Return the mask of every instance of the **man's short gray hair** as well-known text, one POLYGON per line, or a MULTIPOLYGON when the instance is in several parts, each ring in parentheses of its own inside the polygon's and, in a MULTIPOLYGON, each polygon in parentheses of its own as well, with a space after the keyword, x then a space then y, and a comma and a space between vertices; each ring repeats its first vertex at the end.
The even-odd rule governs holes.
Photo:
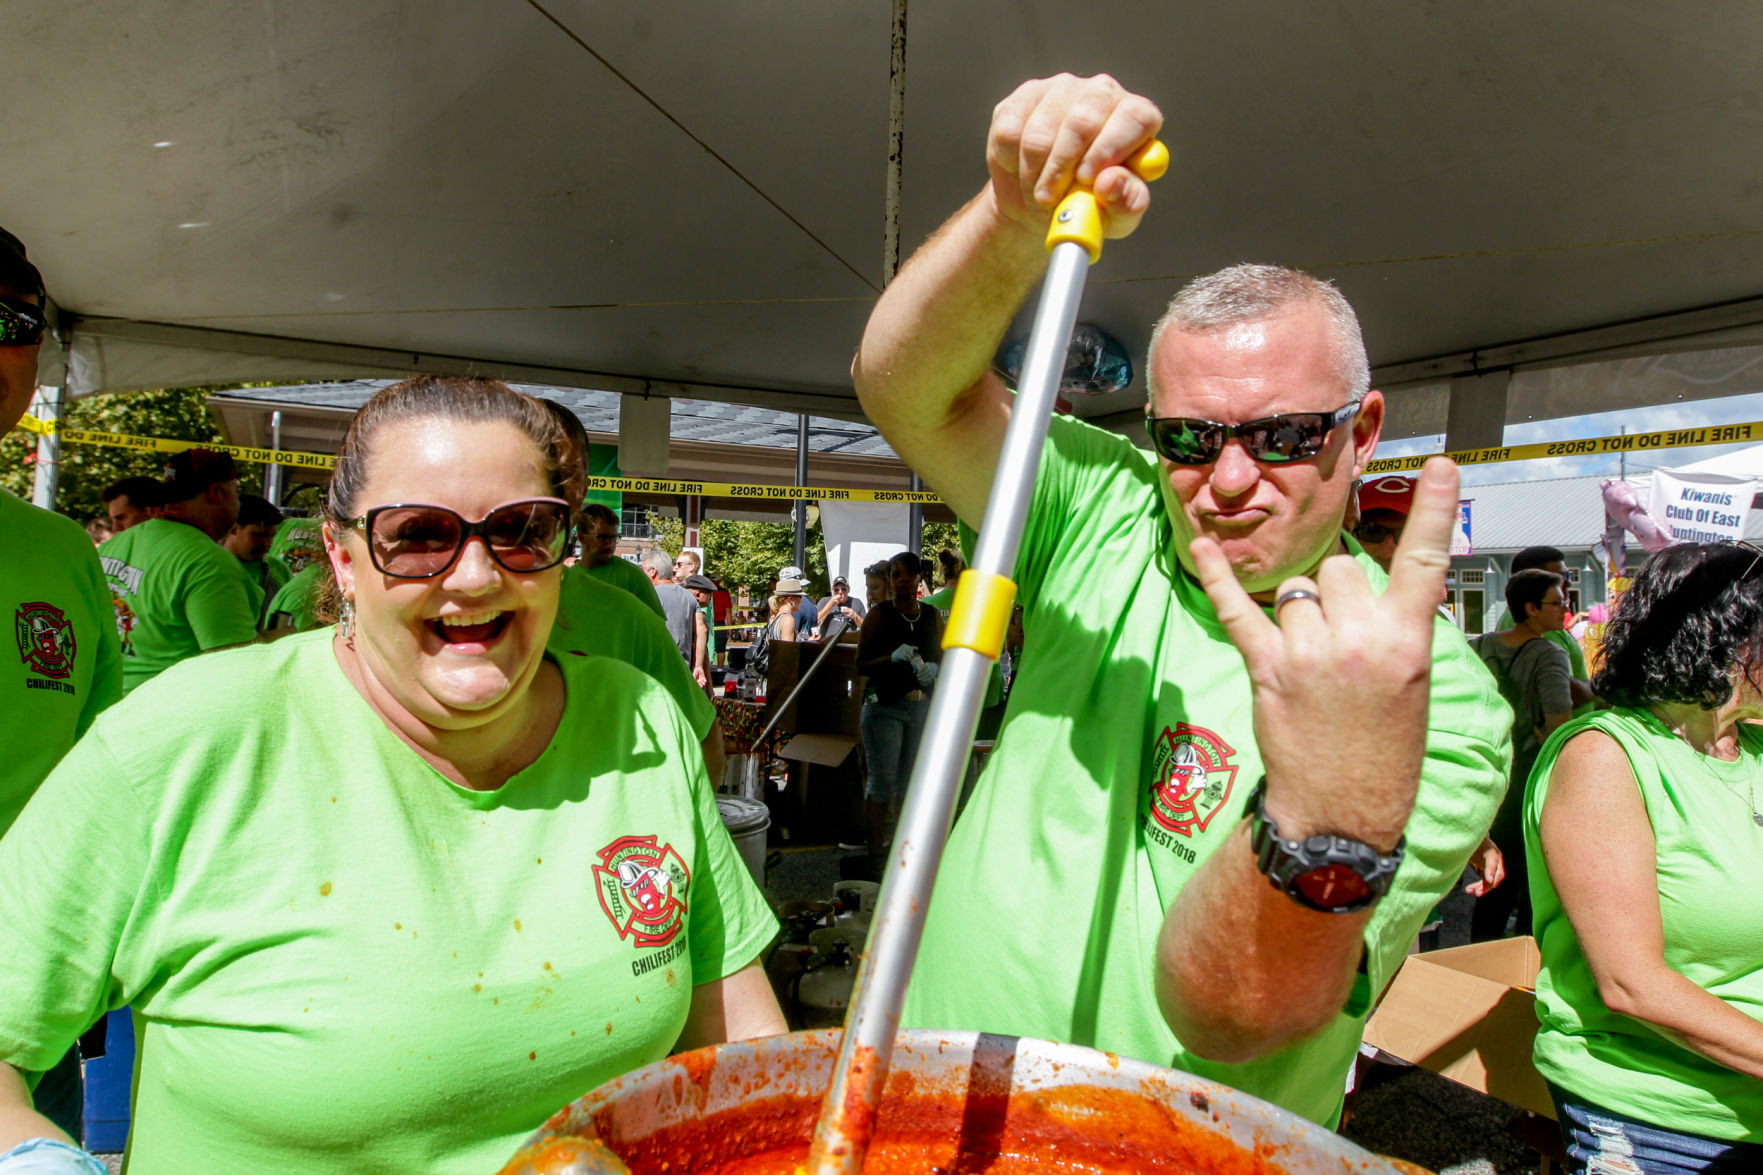
POLYGON ((673 559, 665 551, 657 549, 645 556, 643 562, 646 568, 654 572, 661 580, 672 580, 674 573, 673 559))
POLYGON ((1162 335, 1168 328, 1204 334, 1241 324, 1261 321, 1290 307, 1307 302, 1319 303, 1328 316, 1334 337, 1334 367, 1354 403, 1360 401, 1370 386, 1369 364, 1357 316, 1341 292, 1332 283, 1284 266, 1261 264, 1240 264, 1194 279, 1176 294, 1152 330, 1146 368, 1149 393, 1155 395, 1154 359, 1162 335))

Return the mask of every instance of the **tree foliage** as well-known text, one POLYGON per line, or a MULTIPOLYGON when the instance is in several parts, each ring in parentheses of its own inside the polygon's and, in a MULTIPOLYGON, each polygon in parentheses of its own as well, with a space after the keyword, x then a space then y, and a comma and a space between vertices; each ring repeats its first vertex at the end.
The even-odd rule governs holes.
MULTIPOLYGON (((102 394, 71 401, 63 416, 63 427, 201 442, 226 443, 206 404, 210 388, 176 388, 170 389, 102 394)), ((100 491, 115 481, 132 476, 162 477, 168 454, 106 446, 63 444, 56 509, 82 522, 106 514, 100 491)), ((35 473, 37 437, 19 428, 0 441, 0 486, 29 500, 35 473)), ((262 466, 241 464, 240 493, 261 493, 262 466)))
MULTIPOLYGON (((768 523, 710 518, 703 520, 700 531, 707 570, 724 586, 732 591, 744 586, 759 591, 784 567, 794 562, 794 527, 790 522, 768 523)), ((808 591, 822 597, 830 590, 823 531, 816 512, 808 527, 805 570, 809 574, 808 591)), ((657 544, 675 556, 683 546, 683 524, 680 518, 651 514, 657 544)), ((943 545, 960 549, 954 523, 926 523, 921 533, 922 550, 930 557, 943 545)))

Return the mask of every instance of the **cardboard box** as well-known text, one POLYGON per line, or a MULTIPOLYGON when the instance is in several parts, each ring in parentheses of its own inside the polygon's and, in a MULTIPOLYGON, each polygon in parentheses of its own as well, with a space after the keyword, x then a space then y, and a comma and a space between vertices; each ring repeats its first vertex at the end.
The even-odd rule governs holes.
POLYGON ((1435 951, 1408 957, 1365 1029, 1364 1040, 1389 1054, 1551 1119, 1556 1116, 1544 1082, 1531 1060, 1536 1027, 1534 985, 1541 961, 1534 939, 1523 937, 1435 951))
MULTIPOLYGON (((837 734, 850 736, 854 743, 859 734, 862 691, 856 664, 857 643, 854 635, 841 640, 828 654, 809 685, 783 715, 776 729, 786 734, 837 734)), ((768 669, 766 722, 771 719, 797 682, 821 654, 824 647, 820 642, 793 642, 777 640, 772 642, 768 669)))

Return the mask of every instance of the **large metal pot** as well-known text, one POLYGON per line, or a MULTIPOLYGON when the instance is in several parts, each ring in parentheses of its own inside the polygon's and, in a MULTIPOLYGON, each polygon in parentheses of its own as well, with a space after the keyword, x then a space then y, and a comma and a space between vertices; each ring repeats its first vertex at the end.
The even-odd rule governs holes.
MULTIPOLYGON (((1398 1175, 1400 1168, 1287 1111, 1222 1085, 1095 1050, 1031 1039, 958 1032, 904 1031, 898 1039, 871 1150, 871 1164, 892 1145, 917 1147, 922 1170, 978 1170, 993 1156, 1042 1157, 1039 1169, 1057 1171, 1065 1160, 1074 1170, 1226 1175, 1398 1175)), ((830 1029, 718 1046, 672 1057, 609 1082, 554 1115, 528 1142, 529 1147, 557 1137, 575 1136, 604 1143, 636 1175, 734 1172, 742 1160, 808 1143, 839 1045, 840 1030, 830 1029)), ((588 1164, 570 1170, 615 1170, 588 1164)))

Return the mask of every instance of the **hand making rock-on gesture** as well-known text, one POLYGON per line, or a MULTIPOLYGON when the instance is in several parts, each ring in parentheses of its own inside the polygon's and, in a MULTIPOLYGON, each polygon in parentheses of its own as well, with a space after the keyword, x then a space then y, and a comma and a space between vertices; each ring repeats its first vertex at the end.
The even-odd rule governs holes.
POLYGON ((1392 565, 1388 590, 1374 595, 1363 568, 1348 555, 1331 556, 1321 564, 1315 577, 1293 576, 1280 583, 1272 618, 1243 590, 1218 544, 1208 537, 1195 538, 1190 549, 1199 577, 1225 629, 1246 662, 1254 694, 1254 730, 1267 774, 1266 806, 1285 836, 1334 833, 1363 840, 1387 852, 1400 840, 1415 800, 1425 747, 1434 622, 1449 562, 1449 542, 1458 507, 1459 472, 1448 458, 1429 459, 1419 477, 1411 511, 1392 565))

